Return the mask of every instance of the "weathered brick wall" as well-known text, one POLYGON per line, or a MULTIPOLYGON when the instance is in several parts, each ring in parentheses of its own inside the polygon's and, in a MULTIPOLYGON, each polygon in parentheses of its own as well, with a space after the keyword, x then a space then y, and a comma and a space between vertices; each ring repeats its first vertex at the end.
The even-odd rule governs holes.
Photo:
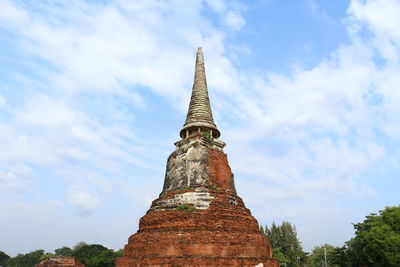
POLYGON ((189 257, 185 256, 183 257, 173 257, 145 258, 138 261, 133 260, 128 258, 118 258, 116 262, 116 266, 127 267, 171 267, 169 266, 178 267, 217 267, 221 266, 232 267, 279 267, 279 261, 273 259, 267 258, 236 258, 238 257, 230 258, 224 257, 220 258, 216 257, 212 258, 203 258, 189 257))
POLYGON ((61 256, 57 256, 43 261, 38 264, 35 265, 35 267, 84 267, 86 266, 74 257, 61 256))
POLYGON ((233 180, 233 175, 229 166, 226 154, 211 144, 201 140, 201 136, 196 136, 197 140, 185 141, 177 145, 177 150, 169 157, 167 167, 166 182, 162 193, 158 199, 154 200, 147 214, 140 219, 138 232, 130 237, 124 251, 124 257, 117 259, 117 267, 138 266, 240 266, 275 267, 279 266, 279 262, 273 259, 270 245, 267 239, 260 233, 258 223, 245 206, 241 198, 237 196, 233 180), (196 172, 201 164, 202 173, 196 172), (179 184, 179 179, 186 179, 184 183, 179 184))

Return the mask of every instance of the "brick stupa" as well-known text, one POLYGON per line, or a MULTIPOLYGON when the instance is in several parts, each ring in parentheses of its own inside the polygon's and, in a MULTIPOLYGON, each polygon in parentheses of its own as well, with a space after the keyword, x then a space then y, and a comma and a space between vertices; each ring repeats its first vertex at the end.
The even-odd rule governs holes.
POLYGON ((163 189, 159 197, 152 204, 146 215, 140 219, 138 232, 132 235, 124 249, 124 256, 116 260, 116 267, 159 266, 236 266, 279 267, 279 262, 272 258, 270 242, 260 233, 258 223, 236 192, 233 176, 226 155, 223 151, 225 143, 219 140, 220 132, 214 123, 208 94, 202 49, 199 47, 197 54, 194 81, 190 103, 186 121, 180 133, 181 140, 175 143, 176 149, 168 158, 163 189))

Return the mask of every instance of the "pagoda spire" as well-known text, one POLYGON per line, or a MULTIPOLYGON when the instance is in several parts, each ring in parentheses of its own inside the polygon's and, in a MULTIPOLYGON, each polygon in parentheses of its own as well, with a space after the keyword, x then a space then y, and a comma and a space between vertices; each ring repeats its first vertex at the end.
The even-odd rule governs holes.
POLYGON ((214 122, 209 99, 205 72, 203 52, 201 47, 199 47, 197 52, 195 70, 193 87, 192 88, 192 93, 186 120, 183 127, 180 132, 180 136, 184 138, 196 132, 210 132, 214 138, 218 138, 221 135, 214 122))
POLYGON ((180 133, 182 139, 174 143, 175 149, 170 155, 167 160, 163 189, 158 198, 154 200, 146 213, 139 221, 139 228, 137 232, 129 237, 128 242, 124 247, 124 256, 116 258, 115 267, 152 266, 160 266, 167 267, 182 266, 191 267, 206 266, 279 267, 279 260, 272 258, 272 248, 267 238, 260 231, 258 223, 237 193, 235 188, 234 177, 228 162, 228 156, 222 151, 225 143, 217 138, 220 134, 213 120, 207 89, 202 51, 200 47, 197 54, 194 82, 188 114, 184 125, 180 133))

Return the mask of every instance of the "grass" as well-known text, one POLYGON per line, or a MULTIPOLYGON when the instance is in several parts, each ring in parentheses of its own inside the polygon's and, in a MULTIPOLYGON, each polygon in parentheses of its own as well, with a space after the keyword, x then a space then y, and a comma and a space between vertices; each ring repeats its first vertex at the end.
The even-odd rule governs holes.
POLYGON ((177 210, 192 212, 196 210, 196 208, 195 207, 191 205, 184 204, 182 205, 177 206, 177 210))
POLYGON ((204 132, 203 135, 207 140, 211 141, 213 139, 213 135, 212 137, 211 132, 207 131, 209 132, 204 132))
POLYGON ((176 191, 180 192, 192 190, 194 189, 191 187, 183 187, 176 190, 176 191))

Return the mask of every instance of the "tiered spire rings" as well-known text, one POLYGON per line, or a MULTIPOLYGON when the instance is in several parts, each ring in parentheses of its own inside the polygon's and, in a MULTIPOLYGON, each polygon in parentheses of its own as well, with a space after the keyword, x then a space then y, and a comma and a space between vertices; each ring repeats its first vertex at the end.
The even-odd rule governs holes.
POLYGON ((221 135, 214 122, 209 99, 206 78, 202 48, 200 47, 197 52, 195 70, 193 87, 192 88, 192 93, 187 116, 183 127, 180 133, 181 138, 185 138, 195 133, 200 133, 209 132, 214 138, 218 138, 221 135))

